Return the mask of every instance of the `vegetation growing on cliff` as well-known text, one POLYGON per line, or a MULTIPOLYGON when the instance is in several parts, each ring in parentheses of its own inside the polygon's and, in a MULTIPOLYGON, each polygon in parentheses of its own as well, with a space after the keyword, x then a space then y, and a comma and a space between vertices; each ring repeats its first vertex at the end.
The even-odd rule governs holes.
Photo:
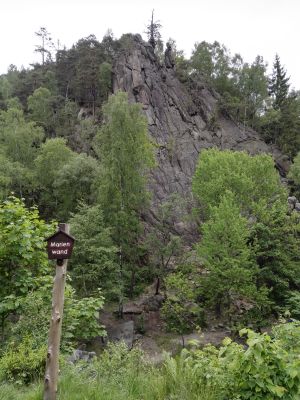
MULTIPOLYGON (((113 64, 119 55, 132 50, 133 35, 125 35, 116 41, 110 32, 99 42, 94 35, 81 39, 70 49, 58 50, 53 58, 48 31, 42 30, 37 34, 45 41, 37 50, 42 54, 42 63, 20 72, 13 66, 0 79, 0 274, 3 281, 0 290, 1 341, 0 346, 0 379, 22 385, 40 378, 44 367, 44 352, 49 314, 52 272, 44 252, 44 238, 55 230, 54 218, 69 221, 77 243, 69 270, 64 321, 63 352, 71 351, 80 341, 106 335, 98 314, 105 301, 113 303, 122 318, 124 301, 140 293, 156 279, 156 294, 162 293, 164 302, 161 311, 167 329, 180 335, 206 325, 213 318, 221 318, 235 334, 241 325, 251 325, 258 329, 283 315, 295 318, 300 317, 300 297, 299 214, 287 206, 288 188, 282 185, 271 157, 265 154, 251 156, 245 152, 221 151, 216 149, 202 150, 193 179, 194 203, 188 204, 188 215, 183 215, 182 199, 174 196, 156 205, 157 213, 150 216, 154 221, 152 229, 143 222, 151 201, 150 170, 155 171, 154 149, 165 147, 150 141, 147 130, 147 121, 139 104, 132 104, 125 93, 111 93, 113 64), (196 242, 187 241, 174 221, 179 214, 182 223, 195 219, 200 235, 196 242)), ((211 346, 195 351, 184 351, 178 359, 168 358, 159 371, 147 364, 138 351, 129 352, 121 345, 105 351, 100 361, 80 371, 76 368, 65 368, 61 384, 61 398, 80 398, 81 394, 101 399, 117 398, 196 399, 248 398, 263 399, 295 399, 299 394, 299 325, 295 322, 276 327, 271 335, 242 331, 247 337, 247 349, 227 339, 219 349, 211 346), (72 379, 74 394, 67 388, 72 379), (89 379, 89 387, 82 382, 89 379)), ((294 162, 289 175, 294 182, 293 190, 299 190, 300 106, 299 94, 290 90, 289 78, 277 55, 271 77, 267 77, 264 59, 258 55, 252 64, 244 63, 240 55, 232 56, 227 48, 219 43, 198 42, 189 61, 170 39, 174 51, 175 73, 187 88, 199 85, 219 93, 217 114, 260 132, 268 143, 278 145, 294 162)), ((6 384, 0 383, 0 395, 27 398, 6 384)), ((212 114, 206 128, 216 133, 216 115, 212 114)), ((160 54, 152 59, 160 69, 163 56, 160 48, 160 54)), ((159 40, 158 32, 149 30, 149 40, 159 40)), ((39 396, 39 388, 33 388, 29 396, 39 396)), ((172 152, 180 151, 172 141, 172 152)), ((152 30, 160 27, 152 21, 152 30)))

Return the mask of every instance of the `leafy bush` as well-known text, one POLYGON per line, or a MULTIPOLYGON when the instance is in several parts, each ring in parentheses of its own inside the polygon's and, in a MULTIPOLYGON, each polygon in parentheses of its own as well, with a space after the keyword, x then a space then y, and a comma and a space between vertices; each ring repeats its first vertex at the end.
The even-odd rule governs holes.
POLYGON ((13 381, 19 385, 23 383, 27 384, 33 380, 40 377, 44 374, 47 349, 45 345, 41 347, 35 348, 34 341, 30 336, 26 336, 19 344, 11 343, 10 345, 0 360, 0 380, 13 381))
POLYGON ((97 336, 105 336, 106 332, 103 326, 100 324, 98 318, 100 309, 103 307, 104 299, 99 288, 98 293, 96 297, 89 297, 78 299, 75 296, 75 291, 69 286, 66 300, 65 311, 65 316, 63 322, 63 328, 65 332, 63 336, 67 342, 76 343, 76 340, 80 339, 84 339, 86 340, 91 339, 97 336))
POLYGON ((102 209, 99 205, 89 206, 81 203, 76 214, 73 214, 70 223, 72 233, 76 239, 76 244, 70 265, 71 267, 72 282, 81 295, 85 295, 93 293, 100 285, 106 298, 113 299, 117 299, 117 277, 118 269, 116 261, 116 253, 117 249, 113 244, 111 236, 111 230, 105 226, 102 209))
POLYGON ((299 320, 300 320, 300 293, 297 291, 289 291, 287 301, 286 299, 285 305, 287 309, 290 314, 290 316, 299 320))
POLYGON ((23 200, 11 197, 0 204, 0 274, 1 278, 0 297, 0 313, 2 325, 2 337, 4 334, 5 322, 9 314, 16 311, 29 291, 37 289, 41 283, 40 279, 48 274, 50 270, 46 252, 44 239, 54 231, 54 225, 47 224, 39 218, 39 214, 37 208, 26 208, 23 200))
MULTIPOLYGON (((65 291, 65 300, 62 330, 62 340, 61 347, 63 351, 67 351, 73 348, 79 339, 90 339, 97 336, 104 336, 105 332, 104 328, 99 322, 98 318, 99 310, 103 307, 104 299, 99 290, 97 296, 78 299, 75 294, 75 290, 67 283, 65 291)), ((44 286, 38 290, 31 292, 25 297, 19 310, 20 316, 18 322, 13 325, 11 331, 11 337, 16 341, 21 340, 25 335, 30 335, 31 339, 35 346, 43 346, 47 341, 51 311, 51 297, 52 279, 49 275, 48 280, 44 280, 44 286)))
POLYGON ((247 336, 246 347, 233 342, 228 338, 224 339, 223 345, 218 349, 210 345, 195 351, 184 350, 176 363, 173 359, 168 361, 167 367, 170 371, 170 364, 173 364, 172 369, 179 368, 190 377, 193 383, 192 391, 197 391, 197 387, 210 387, 218 392, 221 399, 225 398, 245 400, 273 400, 277 399, 288 400, 296 399, 300 394, 300 347, 299 343, 300 331, 300 323, 279 325, 273 329, 272 335, 256 333, 249 329, 242 329, 239 334, 247 336))
POLYGON ((204 326, 204 321, 203 310, 196 302, 197 293, 194 289, 189 280, 182 272, 179 272, 169 275, 166 279, 167 298, 161 310, 161 314, 167 325, 167 330, 181 334, 182 334, 190 331, 198 326, 204 326))

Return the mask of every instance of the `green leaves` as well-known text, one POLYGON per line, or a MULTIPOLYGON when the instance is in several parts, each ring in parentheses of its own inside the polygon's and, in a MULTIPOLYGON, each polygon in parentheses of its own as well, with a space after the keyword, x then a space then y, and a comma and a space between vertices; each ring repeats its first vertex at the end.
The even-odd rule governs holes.
POLYGON ((278 175, 274 168, 274 163, 270 155, 263 154, 250 157, 246 152, 220 151, 216 149, 202 150, 198 163, 193 180, 192 190, 195 196, 202 206, 203 212, 205 217, 210 216, 210 207, 218 205, 222 196, 226 190, 231 191, 236 198, 236 202, 240 205, 241 211, 247 215, 253 212, 255 205, 258 201, 263 201, 270 202, 278 197, 285 201, 287 194, 285 190, 280 183, 278 175))
POLYGON ((148 137, 146 118, 142 115, 140 104, 129 104, 126 93, 119 92, 115 95, 111 96, 103 108, 104 119, 106 122, 97 136, 95 142, 96 151, 101 161, 101 171, 98 182, 99 192, 99 201, 104 213, 104 220, 112 229, 112 238, 120 253, 121 263, 133 274, 141 251, 138 247, 138 241, 141 229, 140 216, 148 204, 148 194, 146 186, 149 170, 154 164, 153 149, 148 137))
POLYGON ((176 371, 176 379, 187 375, 193 388, 192 393, 197 392, 196 387, 201 389, 205 387, 216 388, 220 399, 261 400, 273 400, 277 399, 290 400, 298 399, 300 392, 300 363, 299 359, 300 351, 299 341, 300 329, 299 324, 287 324, 275 326, 271 334, 260 334, 248 329, 242 329, 239 334, 246 337, 247 346, 239 345, 228 338, 224 339, 220 348, 209 345, 197 350, 183 351, 179 358, 166 363, 166 368, 176 371), (294 342, 289 340, 292 333, 294 337, 294 342), (288 337, 284 335, 289 332, 288 337))
POLYGON ((242 152, 220 151, 213 148, 201 153, 193 180, 193 191, 200 204, 200 210, 206 220, 201 229, 203 236, 197 248, 208 274, 200 278, 205 299, 215 305, 229 306, 230 301, 239 296, 243 296, 251 302, 253 307, 259 307, 260 318, 264 309, 266 313, 272 302, 282 305, 288 297, 289 290, 294 287, 300 288, 299 255, 299 223, 295 214, 289 215, 286 201, 287 195, 285 188, 281 185, 271 157, 267 155, 250 156, 242 152))
POLYGON ((106 298, 110 300, 117 298, 117 270, 116 255, 117 249, 113 244, 111 233, 111 229, 106 227, 104 222, 103 211, 99 205, 91 206, 80 204, 77 213, 72 215, 70 222, 72 235, 76 238, 76 243, 70 264, 73 284, 77 289, 80 294, 87 295, 91 294, 99 287, 101 287, 106 298))
POLYGON ((25 296, 29 290, 34 289, 38 286, 38 277, 46 275, 49 271, 49 267, 45 247, 44 239, 54 231, 54 226, 46 223, 39 219, 38 211, 34 208, 27 210, 22 200, 12 197, 0 204, 0 273, 1 277, 0 298, 0 312, 3 317, 3 321, 9 313, 17 309, 25 296))

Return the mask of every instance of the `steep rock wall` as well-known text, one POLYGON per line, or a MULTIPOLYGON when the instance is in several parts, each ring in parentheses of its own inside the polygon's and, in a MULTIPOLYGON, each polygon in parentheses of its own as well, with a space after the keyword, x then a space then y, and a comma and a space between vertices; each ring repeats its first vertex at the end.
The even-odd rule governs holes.
POLYGON ((201 150, 212 147, 217 147, 221 149, 245 150, 252 154, 263 152, 272 153, 280 166, 284 168, 280 159, 280 153, 267 145, 256 132, 248 128, 241 127, 229 118, 220 115, 216 112, 218 95, 204 86, 197 84, 189 90, 179 81, 173 69, 161 64, 155 55, 151 45, 143 41, 139 35, 134 35, 131 49, 123 52, 118 58, 114 66, 113 77, 113 91, 116 92, 120 90, 128 93, 129 101, 141 103, 149 124, 149 132, 152 138, 157 145, 157 168, 152 172, 151 190, 153 194, 153 203, 148 219, 155 219, 155 211, 158 204, 165 200, 174 192, 184 197, 189 197, 191 190, 191 181, 201 150))

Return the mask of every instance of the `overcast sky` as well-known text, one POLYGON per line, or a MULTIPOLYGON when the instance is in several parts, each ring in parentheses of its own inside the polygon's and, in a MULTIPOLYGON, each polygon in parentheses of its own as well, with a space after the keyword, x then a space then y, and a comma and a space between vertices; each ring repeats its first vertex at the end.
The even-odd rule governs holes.
POLYGON ((299 49, 300 33, 300 0, 137 0, 0 0, 1 23, 0 28, 0 53, 1 57, 0 73, 5 73, 9 64, 15 64, 19 69, 23 64, 26 68, 31 62, 39 61, 38 54, 34 53, 34 46, 40 43, 34 33, 41 27, 46 27, 55 41, 59 41, 68 48, 79 39, 94 33, 100 41, 109 28, 118 39, 123 33, 140 33, 144 36, 144 30, 151 17, 151 10, 155 9, 155 19, 159 19, 163 27, 161 31, 164 42, 170 37, 176 40, 178 49, 184 50, 186 55, 190 55, 195 42, 205 40, 209 42, 216 40, 226 45, 234 53, 240 53, 245 61, 252 62, 257 54, 262 55, 271 67, 276 53, 280 56, 282 62, 291 78, 291 82, 296 89, 300 89, 300 53, 299 49))

